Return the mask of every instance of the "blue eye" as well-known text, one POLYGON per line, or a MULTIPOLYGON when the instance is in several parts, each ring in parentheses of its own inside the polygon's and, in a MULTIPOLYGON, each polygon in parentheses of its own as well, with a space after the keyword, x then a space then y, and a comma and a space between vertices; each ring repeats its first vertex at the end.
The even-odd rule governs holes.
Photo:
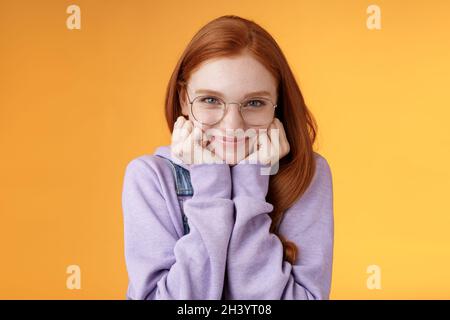
POLYGON ((204 102, 208 104, 219 104, 221 103, 217 98, 213 97, 205 97, 201 99, 201 102, 204 102))
POLYGON ((245 103, 245 107, 256 107, 254 108, 264 107, 267 103, 263 100, 250 100, 245 103))

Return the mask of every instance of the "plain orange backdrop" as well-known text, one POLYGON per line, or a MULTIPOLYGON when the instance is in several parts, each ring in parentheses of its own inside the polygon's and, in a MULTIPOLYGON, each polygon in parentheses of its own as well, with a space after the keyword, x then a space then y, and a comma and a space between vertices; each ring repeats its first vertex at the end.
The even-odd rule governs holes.
POLYGON ((318 121, 319 135, 315 149, 328 160, 333 174, 335 227, 335 246, 331 298, 336 299, 450 299, 450 168, 450 89, 450 1, 362 1, 315 0, 139 1, 40 1, 4 0, 0 4, 0 239, 1 246, 0 298, 49 299, 124 299, 128 280, 124 260, 121 194, 125 166, 132 158, 153 152, 155 147, 171 143, 163 113, 165 88, 172 71, 184 47, 199 28, 212 19, 225 14, 234 14, 257 21, 273 35, 286 55, 299 83, 306 101, 318 121), (81 9, 81 30, 66 29, 66 7, 76 3, 81 9), (66 289, 66 267, 73 264, 81 267, 81 290, 66 289), (382 30, 368 30, 366 9, 372 3, 381 7, 382 30), (379 265, 381 272, 381 290, 369 290, 366 285, 368 265, 379 265))

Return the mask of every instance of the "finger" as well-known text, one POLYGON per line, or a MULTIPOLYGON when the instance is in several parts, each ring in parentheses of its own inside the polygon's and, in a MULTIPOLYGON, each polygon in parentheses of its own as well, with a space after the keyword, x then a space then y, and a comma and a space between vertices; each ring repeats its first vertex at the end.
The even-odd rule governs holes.
POLYGON ((201 139, 200 137, 200 143, 203 148, 206 148, 210 142, 208 138, 206 133, 205 133, 201 127, 199 128, 200 130, 201 139))
POLYGON ((271 144, 267 133, 264 133, 259 136, 259 142, 260 146, 259 151, 259 155, 261 162, 266 163, 270 157, 270 152, 271 144))
POLYGON ((285 131, 283 123, 277 118, 275 118, 275 124, 279 131, 280 140, 285 140, 287 141, 286 131, 285 131))
POLYGON ((186 121, 186 120, 183 116, 179 116, 177 119, 177 120, 174 125, 174 128, 172 134, 172 143, 176 144, 182 142, 182 140, 186 137, 181 134, 182 132, 182 128, 186 121))
POLYGON ((175 128, 172 133, 171 140, 171 141, 172 146, 175 145, 179 144, 181 141, 181 136, 180 138, 181 130, 180 128, 175 128))
MULTIPOLYGON (((181 144, 182 146, 183 159, 187 162, 189 163, 193 163, 195 150, 195 146, 193 142, 193 132, 190 132, 181 144)), ((184 130, 187 131, 187 129, 184 130)))
POLYGON ((198 127, 194 127, 193 130, 192 135, 193 143, 200 146, 202 145, 203 135, 203 131, 198 127))
POLYGON ((189 136, 187 140, 187 142, 191 148, 192 152, 191 156, 192 162, 198 164, 198 163, 202 163, 204 162, 207 155, 206 152, 208 151, 202 147, 202 145, 203 131, 198 127, 194 126, 193 130, 189 136))
POLYGON ((275 123, 279 129, 279 133, 280 149, 280 156, 284 156, 286 154, 290 151, 290 147, 284 127, 283 123, 277 118, 275 123))
POLYGON ((183 121, 181 120, 185 118, 181 116, 179 116, 175 122, 174 125, 174 129, 177 128, 181 127, 180 126, 180 123, 183 121))
POLYGON ((249 138, 249 142, 250 152, 256 152, 258 149, 258 135, 254 135, 249 138))
POLYGON ((268 154, 268 156, 271 162, 273 161, 277 161, 280 159, 281 149, 282 147, 280 141, 280 125, 281 123, 276 117, 273 122, 271 124, 269 128, 269 132, 270 144, 268 154))
POLYGON ((267 149, 268 145, 269 147, 270 140, 268 134, 265 132, 258 136, 259 140, 258 142, 260 146, 260 149, 267 149))
POLYGON ((260 153, 262 148, 264 148, 263 143, 264 145, 266 144, 267 132, 267 128, 263 128, 265 129, 258 129, 257 138, 257 140, 255 144, 255 148, 256 152, 260 153))
MULTIPOLYGON (((271 127, 270 129, 269 136, 271 144, 271 146, 278 149, 279 151, 280 145, 280 130, 276 124, 274 123, 271 127)), ((275 151, 277 151, 272 149, 272 153, 275 151)))
POLYGON ((188 132, 192 132, 194 126, 193 122, 189 120, 185 120, 183 126, 183 128, 187 129, 188 130, 190 131, 188 132))
POLYGON ((272 139, 274 136, 273 132, 274 133, 277 129, 277 127, 275 123, 276 122, 272 122, 268 128, 267 131, 270 141, 272 141, 272 139))
POLYGON ((276 119, 275 117, 266 129, 267 129, 267 132, 270 132, 270 129, 276 127, 275 124, 275 119, 276 119))
POLYGON ((187 120, 184 123, 180 129, 180 139, 184 140, 189 136, 192 131, 193 126, 192 122, 187 120))
POLYGON ((264 161, 264 155, 266 148, 265 146, 267 145, 268 139, 267 135, 265 131, 260 130, 260 133, 259 133, 255 136, 251 138, 254 142, 253 150, 248 157, 243 160, 247 161, 252 164, 260 163, 264 161))
POLYGON ((177 120, 178 122, 177 128, 178 126, 178 128, 182 128, 184 124, 188 121, 184 116, 179 116, 177 120))
POLYGON ((245 139, 246 144, 247 144, 250 150, 255 146, 257 135, 256 129, 251 128, 251 129, 246 130, 243 132, 243 136, 245 139))

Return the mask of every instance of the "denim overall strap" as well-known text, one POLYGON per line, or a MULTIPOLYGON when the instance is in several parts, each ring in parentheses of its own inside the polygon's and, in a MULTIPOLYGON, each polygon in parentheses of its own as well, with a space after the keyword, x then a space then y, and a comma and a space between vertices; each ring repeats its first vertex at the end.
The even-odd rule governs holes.
POLYGON ((175 181, 176 193, 177 194, 180 207, 182 215, 183 226, 184 230, 184 234, 186 234, 190 231, 188 223, 187 218, 184 213, 183 204, 186 198, 193 195, 193 189, 190 178, 190 174, 188 170, 178 165, 169 159, 159 156, 164 159, 169 163, 173 173, 175 181))

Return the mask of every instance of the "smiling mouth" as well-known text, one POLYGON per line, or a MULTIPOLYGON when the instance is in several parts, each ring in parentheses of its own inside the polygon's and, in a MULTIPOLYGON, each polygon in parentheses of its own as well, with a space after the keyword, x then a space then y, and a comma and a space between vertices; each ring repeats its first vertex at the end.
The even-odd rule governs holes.
POLYGON ((211 141, 217 140, 217 141, 228 144, 236 144, 241 143, 245 141, 247 137, 236 137, 218 136, 213 136, 211 141))

